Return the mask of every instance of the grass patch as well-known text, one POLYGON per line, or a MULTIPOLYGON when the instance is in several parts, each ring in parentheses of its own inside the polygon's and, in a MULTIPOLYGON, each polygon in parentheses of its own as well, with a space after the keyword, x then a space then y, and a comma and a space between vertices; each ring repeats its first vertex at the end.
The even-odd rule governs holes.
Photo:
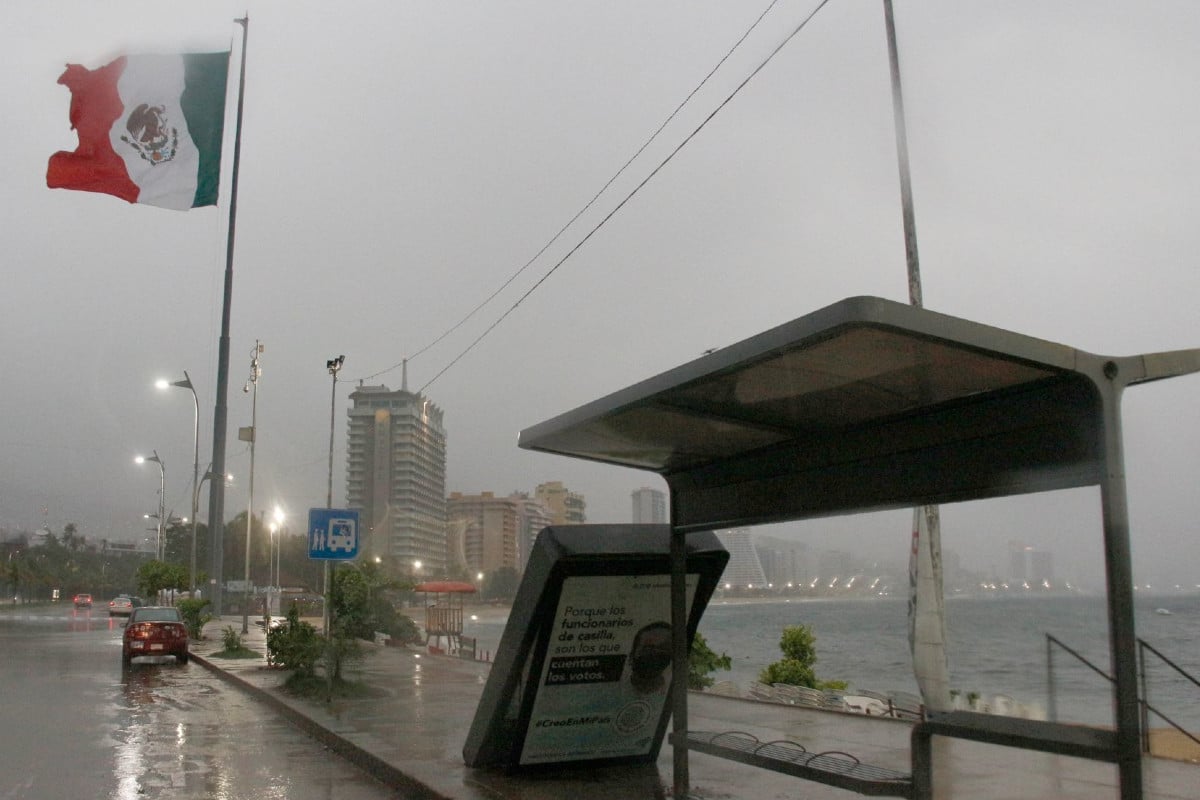
MULTIPOLYGON (((331 695, 328 680, 322 675, 303 675, 299 673, 292 673, 284 683, 282 689, 290 695, 303 699, 324 701, 331 695)), ((333 681, 332 692, 332 699, 355 699, 384 696, 385 692, 373 688, 361 681, 347 680, 340 678, 333 681)))
POLYGON ((262 654, 257 651, 242 646, 235 649, 225 649, 211 653, 209 657, 214 658, 237 659, 246 659, 263 658, 262 654))

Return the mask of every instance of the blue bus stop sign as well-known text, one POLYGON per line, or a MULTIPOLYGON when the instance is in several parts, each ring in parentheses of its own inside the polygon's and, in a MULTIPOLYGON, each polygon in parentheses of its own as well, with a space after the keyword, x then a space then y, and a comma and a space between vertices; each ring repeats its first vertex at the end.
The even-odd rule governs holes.
POLYGON ((342 509, 312 508, 309 512, 308 537, 309 547, 309 558, 319 560, 351 560, 357 557, 359 550, 359 514, 358 510, 342 509))

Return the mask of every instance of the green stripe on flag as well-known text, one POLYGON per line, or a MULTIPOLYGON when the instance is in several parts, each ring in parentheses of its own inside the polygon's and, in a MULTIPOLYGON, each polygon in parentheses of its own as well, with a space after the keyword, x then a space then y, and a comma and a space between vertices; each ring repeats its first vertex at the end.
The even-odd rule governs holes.
POLYGON ((187 121, 188 129, 199 152, 198 182, 193 207, 217 204, 220 176, 220 168, 228 68, 230 53, 226 52, 184 55, 185 87, 180 99, 180 105, 187 121))

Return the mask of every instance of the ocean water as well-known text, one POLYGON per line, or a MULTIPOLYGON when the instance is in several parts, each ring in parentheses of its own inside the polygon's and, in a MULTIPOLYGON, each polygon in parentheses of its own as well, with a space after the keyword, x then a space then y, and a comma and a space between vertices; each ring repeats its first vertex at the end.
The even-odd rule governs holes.
MULTIPOLYGON (((907 641, 907 608, 904 598, 714 601, 707 609, 699 628, 713 650, 731 656, 732 671, 713 673, 717 680, 731 680, 745 689, 765 665, 782 657, 777 646, 784 626, 802 624, 812 627, 816 640, 818 678, 846 680, 852 688, 917 693, 907 641)), ((1051 634, 1106 672, 1110 672, 1105 601, 1101 596, 1074 595, 1062 596, 950 597, 947 599, 947 648, 951 685, 965 694, 976 691, 986 700, 999 695, 1018 703, 1046 710, 1049 705, 1046 633, 1051 634)), ((1200 681, 1200 594, 1166 596, 1137 595, 1135 605, 1137 635, 1200 681), (1155 613, 1160 607, 1172 612, 1168 615, 1155 613)), ((1053 650, 1055 696, 1059 720, 1103 725, 1112 723, 1111 688, 1107 681, 1057 646, 1053 650)), ((1149 702, 1192 732, 1200 731, 1200 687, 1174 671, 1151 653, 1146 655, 1149 702)), ((480 648, 494 651, 503 630, 503 618, 468 622, 465 633, 478 638, 480 648)), ((1167 724, 1152 716, 1152 727, 1167 724)))

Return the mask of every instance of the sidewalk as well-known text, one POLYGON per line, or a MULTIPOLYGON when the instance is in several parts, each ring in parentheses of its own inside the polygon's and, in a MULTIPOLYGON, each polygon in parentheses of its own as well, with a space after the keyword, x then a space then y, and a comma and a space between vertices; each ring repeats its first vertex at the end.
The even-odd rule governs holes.
MULTIPOLYGON (((463 763, 462 748, 491 664, 423 653, 424 648, 393 648, 364 643, 366 658, 347 672, 373 689, 369 696, 325 704, 290 698, 279 690, 288 673, 266 667, 266 658, 237 660, 214 657, 221 649, 221 630, 230 625, 240 632, 241 617, 226 616, 205 626, 205 640, 191 645, 195 660, 252 693, 318 739, 385 782, 417 798, 448 798, 452 800, 561 800, 565 798, 624 800, 670 797, 672 781, 672 747, 664 742, 657 764, 640 768, 568 769, 530 775, 469 768, 463 763)), ((787 737, 815 752, 837 750, 851 753, 865 762, 906 772, 910 771, 909 723, 693 692, 688 703, 691 730, 742 730, 766 741, 787 737)), ((988 800, 1116 797, 1116 771, 1111 765, 939 738, 935 744, 940 796, 988 800)), ((690 756, 691 794, 697 798, 770 800, 803 796, 815 800, 848 800, 857 794, 693 752, 690 756)), ((1200 779, 1200 766, 1147 757, 1144 768, 1146 800, 1183 800, 1193 798, 1200 779)), ((243 643, 265 655, 265 634, 253 616, 243 643)))

